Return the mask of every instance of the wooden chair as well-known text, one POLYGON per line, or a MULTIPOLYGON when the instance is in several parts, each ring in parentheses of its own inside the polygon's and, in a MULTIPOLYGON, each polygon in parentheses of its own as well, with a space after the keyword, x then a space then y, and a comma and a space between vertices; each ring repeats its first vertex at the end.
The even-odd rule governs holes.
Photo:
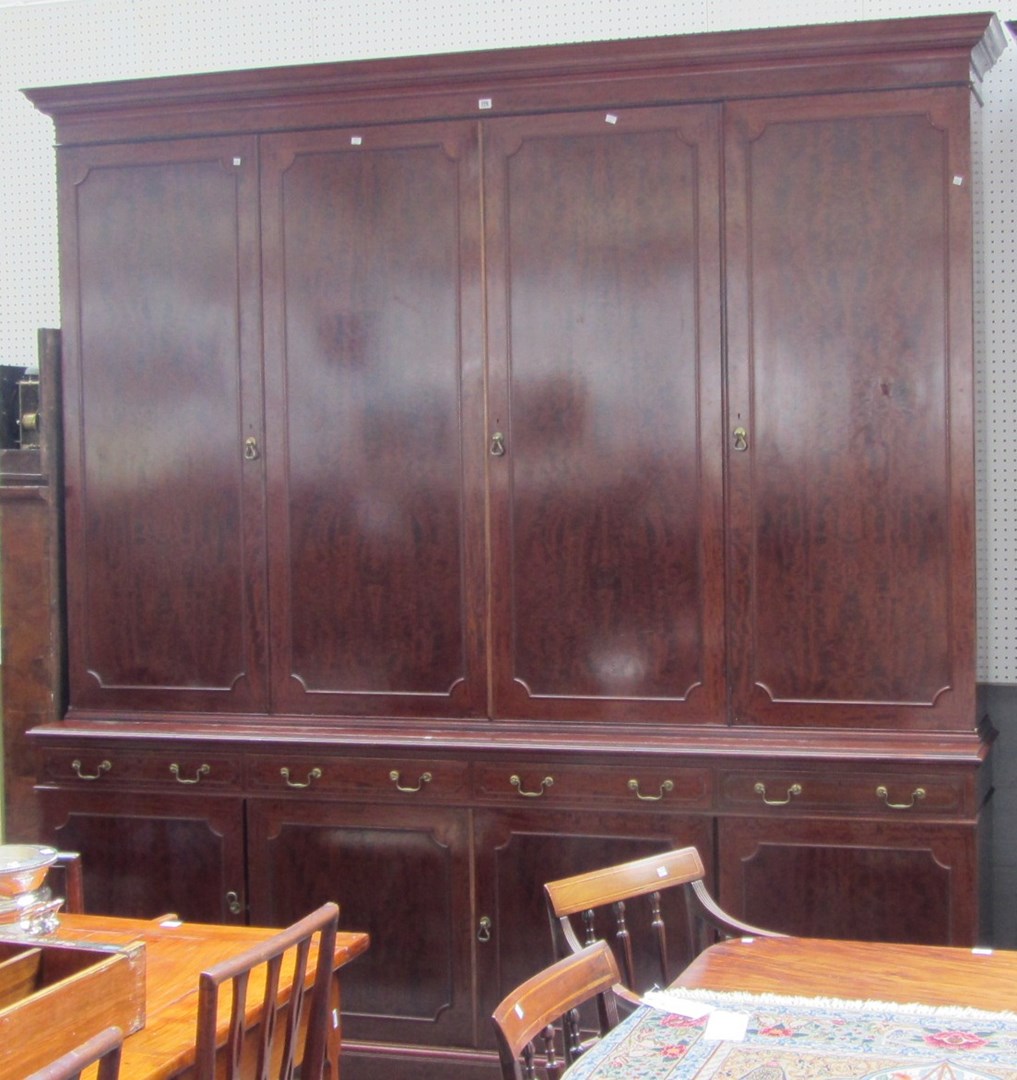
POLYGON ((255 1075, 263 1080, 271 1076, 291 1080, 299 1064, 299 1080, 321 1080, 336 1049, 332 1035, 331 987, 339 908, 335 903, 328 903, 266 941, 210 968, 200 974, 196 1047, 196 1080, 233 1080, 241 1075, 255 1075), (231 984, 230 1019, 225 1049, 218 1047, 216 1035, 220 988, 225 983, 231 984), (293 991, 287 1001, 279 997, 279 981, 284 962, 294 965, 293 991), (312 987, 307 989, 310 947, 316 934, 318 938, 318 952, 312 987), (248 984, 263 985, 263 992, 251 994, 254 1004, 248 1004, 248 984), (257 1072, 250 1068, 255 1055, 257 1072), (302 1041, 303 1054, 296 1053, 302 1041), (217 1073, 217 1052, 221 1059, 217 1073), (250 979, 258 971, 258 980, 250 979))
POLYGON ((98 1062, 98 1069, 94 1080, 115 1080, 119 1076, 121 1052, 124 1036, 120 1027, 109 1027, 29 1076, 26 1080, 78 1080, 83 1070, 98 1062))
POLYGON ((606 942, 600 941, 581 949, 533 976, 504 998, 492 1015, 502 1072, 503 1080, 559 1080, 566 1068, 594 1042, 613 1028, 619 1020, 618 999, 633 1000, 619 984, 620 974, 613 954, 606 942), (584 1039, 579 1014, 580 1005, 596 1001, 597 1030, 584 1039))
POLYGON ((547 883, 544 887, 556 951, 560 955, 578 951, 599 938, 612 940, 620 961, 626 987, 633 991, 644 991, 654 984, 664 988, 697 954, 720 937, 748 936, 765 937, 785 936, 746 924, 725 913, 713 900, 704 883, 705 870, 696 847, 687 847, 547 883), (663 898, 665 890, 683 887, 687 941, 680 968, 675 963, 675 949, 669 945, 663 898), (653 948, 638 952, 634 949, 631 932, 634 927, 653 942, 653 948), (644 919, 632 918, 628 902, 643 898, 644 919), (580 931, 572 920, 577 915, 583 927, 580 931))

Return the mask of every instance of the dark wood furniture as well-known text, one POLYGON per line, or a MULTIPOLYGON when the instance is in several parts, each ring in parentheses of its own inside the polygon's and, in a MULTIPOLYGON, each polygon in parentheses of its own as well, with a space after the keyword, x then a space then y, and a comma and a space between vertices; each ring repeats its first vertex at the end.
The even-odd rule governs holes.
POLYGON ((582 1030, 579 1009, 590 1002, 596 1003, 597 1029, 601 1037, 617 1025, 619 1017, 616 989, 620 986, 620 975, 611 947, 602 941, 591 944, 534 975, 500 1002, 492 1016, 504 1080, 560 1080, 565 1068, 579 1057, 590 1045, 591 1036, 582 1030))
POLYGON ((789 933, 971 945, 979 936, 980 849, 991 731, 976 702, 974 647, 970 113, 977 84, 1004 44, 999 22, 980 14, 211 74, 28 91, 57 127, 62 273, 68 706, 33 728, 45 838, 83 853, 89 905, 104 910, 288 925, 311 904, 338 899, 348 925, 370 929, 374 946, 347 981, 347 1075, 489 1077, 496 1065, 487 1017, 504 994, 554 958, 533 945, 545 880, 694 844, 720 903, 737 918, 789 933))
POLYGON ((81 1074, 87 1067, 98 1063, 96 1080, 118 1080, 124 1034, 119 1027, 108 1028, 84 1042, 77 1048, 69 1052, 42 1069, 29 1076, 26 1080, 80 1080, 81 1074))
POLYGON ((732 918, 717 905, 704 885, 705 868, 696 848, 689 847, 545 883, 544 888, 554 942, 560 955, 577 952, 601 939, 612 945, 627 987, 636 992, 667 985, 700 952, 720 936, 773 936, 773 933, 732 918))
POLYGON ((333 965, 339 913, 337 905, 328 902, 272 937, 201 971, 198 983, 198 1009, 195 1061, 196 1080, 238 1080, 246 1075, 290 1080, 297 1074, 303 1080, 317 1080, 338 1076, 338 1010, 333 1024, 332 1001, 333 965), (219 1038, 220 1003, 228 1001, 229 1021, 224 1043, 219 1038), (260 968, 265 974, 260 994, 249 993, 252 972, 260 968), (255 1003, 260 1020, 253 1034, 249 1029, 250 1002, 255 1003), (287 998, 280 993, 285 966, 291 987, 287 998), (312 944, 316 946, 317 958, 312 968, 310 961, 312 944), (230 993, 221 995, 222 986, 229 985, 230 993))

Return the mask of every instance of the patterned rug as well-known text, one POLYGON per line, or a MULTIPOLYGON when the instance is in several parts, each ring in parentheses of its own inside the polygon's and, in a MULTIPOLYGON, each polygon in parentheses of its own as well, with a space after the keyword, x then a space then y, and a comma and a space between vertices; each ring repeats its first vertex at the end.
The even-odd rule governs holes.
POLYGON ((695 1002, 721 1015, 693 1018, 658 1008, 642 1007, 620 1025, 592 1053, 575 1063, 567 1073, 568 1080, 812 1080, 1017 1080, 1017 1015, 911 1005, 676 990, 657 996, 656 1001, 695 1002), (710 1038, 727 1021, 745 1025, 744 1038, 710 1038))

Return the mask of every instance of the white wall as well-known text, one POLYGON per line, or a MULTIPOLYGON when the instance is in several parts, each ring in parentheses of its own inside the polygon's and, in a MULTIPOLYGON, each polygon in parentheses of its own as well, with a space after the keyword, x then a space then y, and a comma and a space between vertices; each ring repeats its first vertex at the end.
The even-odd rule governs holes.
MULTIPOLYGON (((18 93, 19 87, 343 59, 804 23, 956 13, 979 8, 969 0, 932 4, 910 0, 697 0, 197 0, 15 0, 0 8, 0 363, 35 366, 35 328, 59 325, 55 193, 51 124, 18 93)), ((978 355, 979 675, 982 681, 1017 686, 1017 92, 1017 48, 1011 47, 986 80, 983 121, 979 248, 986 269, 975 287, 979 305, 975 344, 978 355)), ((1009 871, 1009 895, 1017 894, 1017 861, 1012 840, 1003 839, 997 861, 1009 871)), ((1002 739, 998 757, 1017 794, 1017 757, 1002 739)), ((995 695, 1006 713, 1017 714, 1017 693, 995 695)), ((1000 18, 1017 19, 1017 0, 1001 0, 1000 18)))

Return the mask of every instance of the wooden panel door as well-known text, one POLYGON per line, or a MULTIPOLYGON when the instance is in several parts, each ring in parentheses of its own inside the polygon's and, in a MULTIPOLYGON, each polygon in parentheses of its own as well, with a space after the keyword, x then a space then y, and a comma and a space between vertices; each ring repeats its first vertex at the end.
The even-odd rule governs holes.
POLYGON ((718 835, 720 904, 733 914, 758 926, 802 936, 972 947, 978 940, 978 856, 974 824, 907 825, 895 822, 847 820, 791 820, 787 816, 720 819, 718 835))
POLYGON ((354 1041, 468 1047, 473 1039, 472 988, 470 969, 471 888, 468 813, 456 809, 346 804, 306 800, 253 798, 248 805, 248 830, 251 922, 282 927, 328 899, 340 904, 340 926, 370 933, 370 949, 342 974, 344 1039, 354 1041))
MULTIPOLYGON (((476 819, 478 945, 478 1014, 482 1045, 494 1045, 488 1018, 498 1003, 513 988, 556 959, 543 890, 544 882, 672 849, 695 844, 708 868, 713 865, 713 819, 656 813, 630 814, 587 811, 504 810, 477 812, 476 819)), ((669 915, 668 928, 684 927, 684 916, 669 915)), ((668 946, 679 956, 684 944, 675 936, 668 946)), ((674 903, 684 903, 675 893, 674 903)))
POLYGON ((743 724, 974 729, 974 626, 970 171, 968 156, 968 94, 962 90, 736 103, 726 110, 730 528, 734 720, 743 724))
POLYGON ((256 146, 252 138, 229 138, 67 149, 59 152, 64 336, 67 558, 70 698, 72 708, 232 710, 265 708, 263 505, 261 467, 257 457, 261 412, 256 146))
POLYGON ((157 794, 69 792, 46 788, 40 793, 47 841, 62 849, 82 854, 86 910, 91 913, 151 919, 171 911, 184 920, 200 922, 245 922, 244 805, 238 797, 157 794))
POLYGON ((281 134, 263 140, 263 197, 271 582, 275 710, 356 715, 482 715, 487 705, 484 649, 483 379, 479 253, 480 204, 475 124, 458 123, 281 134))
POLYGON ((698 107, 498 119, 485 126, 485 206, 490 358, 489 453, 493 595, 493 709, 497 717, 718 723, 723 711, 723 587, 721 509, 721 392, 717 111, 698 107))

